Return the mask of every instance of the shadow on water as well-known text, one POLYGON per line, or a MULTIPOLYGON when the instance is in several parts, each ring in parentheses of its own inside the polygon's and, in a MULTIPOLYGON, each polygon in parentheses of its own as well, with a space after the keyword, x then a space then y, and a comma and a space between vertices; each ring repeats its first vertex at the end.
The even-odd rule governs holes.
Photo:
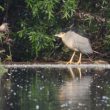
POLYGON ((8 69, 8 72, 1 76, 0 95, 0 102, 1 100, 0 106, 0 110, 110 110, 110 79, 109 81, 110 75, 110 70, 104 69, 82 69, 80 72, 80 68, 67 68, 63 69, 57 68, 21 68, 23 69, 17 68, 12 68, 8 69))

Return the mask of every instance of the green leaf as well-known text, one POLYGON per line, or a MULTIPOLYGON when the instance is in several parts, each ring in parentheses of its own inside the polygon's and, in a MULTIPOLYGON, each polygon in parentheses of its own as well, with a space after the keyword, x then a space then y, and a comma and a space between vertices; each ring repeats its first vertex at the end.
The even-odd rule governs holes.
POLYGON ((0 7, 0 10, 3 11, 4 11, 4 9, 1 5, 0 7))

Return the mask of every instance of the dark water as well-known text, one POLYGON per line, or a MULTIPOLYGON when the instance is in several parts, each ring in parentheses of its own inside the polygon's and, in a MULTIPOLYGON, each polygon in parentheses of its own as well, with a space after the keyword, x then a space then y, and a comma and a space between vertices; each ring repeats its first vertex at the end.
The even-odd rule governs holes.
POLYGON ((73 69, 71 68, 67 69, 47 68, 39 68, 31 69, 33 68, 21 69, 12 68, 8 70, 8 73, 6 73, 1 76, 0 91, 0 110, 110 110, 110 70, 104 69, 106 70, 100 69, 84 69, 80 70, 83 71, 80 73, 79 69, 73 69))

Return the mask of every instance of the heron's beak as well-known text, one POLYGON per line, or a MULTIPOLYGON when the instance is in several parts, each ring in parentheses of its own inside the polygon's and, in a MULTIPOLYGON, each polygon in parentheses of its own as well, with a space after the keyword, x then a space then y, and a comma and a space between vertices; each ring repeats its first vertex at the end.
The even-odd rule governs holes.
POLYGON ((53 35, 60 38, 62 37, 58 34, 53 35))
POLYGON ((58 37, 58 34, 56 34, 53 36, 58 37))

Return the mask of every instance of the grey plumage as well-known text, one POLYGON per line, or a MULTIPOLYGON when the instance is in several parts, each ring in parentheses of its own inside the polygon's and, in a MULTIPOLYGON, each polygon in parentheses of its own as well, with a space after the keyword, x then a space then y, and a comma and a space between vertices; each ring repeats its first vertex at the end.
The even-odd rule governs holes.
POLYGON ((93 51, 90 44, 89 39, 82 36, 78 34, 73 31, 69 31, 65 33, 62 32, 58 34, 54 35, 60 37, 61 38, 63 42, 66 46, 74 51, 72 56, 70 60, 69 59, 69 63, 68 61, 67 64, 71 64, 76 52, 77 51, 81 52, 80 53, 79 59, 77 63, 78 64, 82 63, 81 62, 82 53, 86 54, 90 54, 94 52, 93 51))
POLYGON ((93 51, 90 44, 89 39, 81 36, 81 35, 78 34, 73 31, 69 31, 67 32, 66 32, 62 38, 62 40, 66 46, 73 50, 77 51, 81 51, 80 52, 85 54, 89 54, 93 53, 93 51))

